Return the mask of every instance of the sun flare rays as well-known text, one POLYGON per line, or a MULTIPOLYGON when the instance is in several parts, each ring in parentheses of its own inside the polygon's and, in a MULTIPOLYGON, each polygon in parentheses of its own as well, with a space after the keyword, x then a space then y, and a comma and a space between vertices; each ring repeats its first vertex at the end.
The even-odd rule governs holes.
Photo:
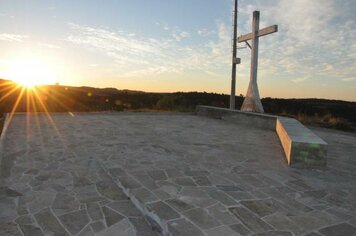
MULTIPOLYGON (((3 108, 9 112, 4 125, 4 126, 8 128, 17 112, 25 112, 26 118, 26 124, 27 140, 29 141, 31 137, 32 128, 36 128, 40 131, 41 130, 40 123, 38 120, 41 116, 48 121, 49 126, 54 130, 53 135, 57 136, 60 142, 66 150, 67 145, 62 135, 61 135, 55 120, 54 120, 48 107, 47 101, 50 94, 47 90, 42 88, 42 86, 33 85, 29 86, 25 85, 22 85, 12 82, 2 84, 0 87, 0 104, 7 106, 3 108), (13 101, 13 104, 9 104, 9 100, 13 101)), ((64 107, 60 99, 55 99, 56 102, 60 104, 61 107, 64 107)))

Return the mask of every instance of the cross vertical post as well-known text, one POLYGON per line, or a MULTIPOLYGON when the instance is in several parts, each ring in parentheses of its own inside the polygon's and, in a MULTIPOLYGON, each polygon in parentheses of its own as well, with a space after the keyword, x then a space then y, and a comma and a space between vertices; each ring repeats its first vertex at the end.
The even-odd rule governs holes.
POLYGON ((259 28, 260 16, 260 11, 254 11, 253 14, 252 28, 252 32, 238 37, 238 43, 245 42, 251 49, 251 62, 250 77, 250 81, 247 92, 246 97, 241 108, 241 111, 249 112, 253 112, 264 113, 264 110, 260 98, 258 86, 257 82, 258 60, 259 38, 263 36, 278 32, 278 26, 274 25, 264 28, 260 30, 259 28), (248 40, 252 41, 251 45, 247 42, 248 40))
POLYGON ((252 32, 251 59, 250 78, 250 82, 247 93, 246 98, 243 103, 241 110, 243 111, 265 113, 260 99, 257 81, 258 61, 259 39, 259 33, 260 11, 253 11, 252 32))

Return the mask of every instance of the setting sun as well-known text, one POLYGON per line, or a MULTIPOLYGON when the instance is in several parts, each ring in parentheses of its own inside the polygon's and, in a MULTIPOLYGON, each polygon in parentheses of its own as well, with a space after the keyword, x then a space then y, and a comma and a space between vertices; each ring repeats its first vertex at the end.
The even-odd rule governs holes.
POLYGON ((13 60, 6 69, 4 73, 7 78, 15 82, 24 87, 30 88, 39 85, 43 85, 52 84, 56 82, 56 80, 53 71, 47 63, 37 58, 25 57, 24 58, 13 60))

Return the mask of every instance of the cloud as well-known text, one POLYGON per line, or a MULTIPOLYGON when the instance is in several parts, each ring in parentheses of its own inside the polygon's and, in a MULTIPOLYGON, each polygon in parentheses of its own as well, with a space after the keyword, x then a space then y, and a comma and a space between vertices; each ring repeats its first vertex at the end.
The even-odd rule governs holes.
POLYGON ((293 82, 296 83, 301 83, 309 79, 307 78, 309 77, 301 77, 299 78, 290 80, 293 82))
POLYGON ((198 30, 197 33, 199 35, 205 37, 211 36, 215 34, 217 32, 214 30, 209 30, 205 28, 198 30))
MULTIPOLYGON (((241 34, 247 33, 251 31, 251 15, 253 10, 261 9, 261 28, 274 24, 279 24, 279 32, 260 39, 260 62, 259 73, 271 76, 277 76, 285 78, 292 77, 297 77, 296 81, 309 75, 311 81, 321 77, 332 80, 340 80, 340 78, 346 78, 356 74, 356 43, 354 43, 356 38, 356 30, 354 18, 354 12, 355 8, 352 0, 339 1, 333 0, 294 0, 290 1, 280 0, 273 0, 253 2, 251 6, 251 1, 243 0, 240 3, 239 28, 241 34)), ((239 52, 244 62, 250 58, 250 50, 244 50, 239 52)))
POLYGON ((57 45, 53 44, 45 43, 38 43, 38 45, 52 49, 61 49, 61 47, 57 45))
POLYGON ((165 38, 149 38, 138 35, 133 36, 133 32, 128 32, 117 30, 116 31, 106 28, 92 27, 69 23, 71 29, 70 33, 66 38, 67 41, 89 51, 94 51, 106 55, 112 59, 118 72, 121 72, 120 77, 137 77, 151 75, 157 75, 167 73, 181 73, 185 71, 199 71, 211 75, 216 71, 230 63, 229 46, 229 33, 226 27, 223 23, 219 23, 219 34, 217 39, 213 40, 207 40, 202 44, 196 45, 180 42, 181 39, 190 37, 189 33, 175 29, 178 35, 169 35, 165 38))
POLYGON ((346 78, 343 78, 342 81, 347 82, 356 81, 356 77, 350 77, 346 78))
POLYGON ((4 41, 13 42, 23 42, 24 40, 25 39, 29 37, 30 36, 25 35, 13 34, 4 33, 1 33, 0 36, 0 40, 4 41))
POLYGON ((191 35, 187 32, 183 31, 179 32, 178 30, 178 32, 174 32, 172 33, 172 37, 177 41, 179 42, 180 41, 183 39, 191 37, 189 36, 191 35))
MULTIPOLYGON (((259 78, 289 79, 292 83, 311 83, 321 78, 327 84, 347 78, 353 78, 356 73, 356 28, 354 24, 354 10, 352 0, 339 1, 333 0, 295 0, 291 1, 281 0, 255 1, 241 0, 239 15, 239 34, 249 33, 251 29, 251 15, 253 10, 261 9, 261 28, 274 24, 279 24, 279 32, 260 38, 259 59, 259 78)), ((66 40, 89 51, 94 51, 106 55, 112 59, 121 74, 130 77, 134 77, 172 73, 182 73, 188 71, 198 71, 209 76, 223 75, 229 78, 231 62, 231 22, 217 21, 215 27, 211 29, 202 28, 193 32, 186 29, 182 29, 162 23, 157 23, 164 36, 149 38, 135 32, 127 32, 101 27, 92 27, 74 24, 70 24, 71 30, 66 40), (196 36, 193 40, 186 40, 196 36)), ((250 49, 238 50, 238 57, 242 57, 242 64, 238 66, 238 79, 249 75, 250 59, 250 49)))
POLYGON ((160 26, 163 30, 168 32, 170 37, 171 37, 178 42, 182 41, 184 39, 192 37, 190 36, 192 35, 188 32, 182 30, 178 27, 172 27, 165 23, 163 23, 155 22, 156 25, 160 26))

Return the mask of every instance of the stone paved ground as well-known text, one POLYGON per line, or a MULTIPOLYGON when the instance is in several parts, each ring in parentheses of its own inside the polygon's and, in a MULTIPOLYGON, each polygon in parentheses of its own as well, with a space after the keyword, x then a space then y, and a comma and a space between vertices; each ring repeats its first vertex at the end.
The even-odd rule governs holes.
POLYGON ((3 140, 0 187, 0 235, 156 235, 160 232, 176 235, 356 235, 356 137, 326 130, 315 131, 330 144, 328 168, 321 170, 307 170, 288 168, 278 138, 274 132, 226 123, 222 121, 182 114, 118 113, 112 114, 58 114, 52 115, 54 126, 45 115, 33 116, 26 122, 26 116, 19 114, 15 116, 3 140))

